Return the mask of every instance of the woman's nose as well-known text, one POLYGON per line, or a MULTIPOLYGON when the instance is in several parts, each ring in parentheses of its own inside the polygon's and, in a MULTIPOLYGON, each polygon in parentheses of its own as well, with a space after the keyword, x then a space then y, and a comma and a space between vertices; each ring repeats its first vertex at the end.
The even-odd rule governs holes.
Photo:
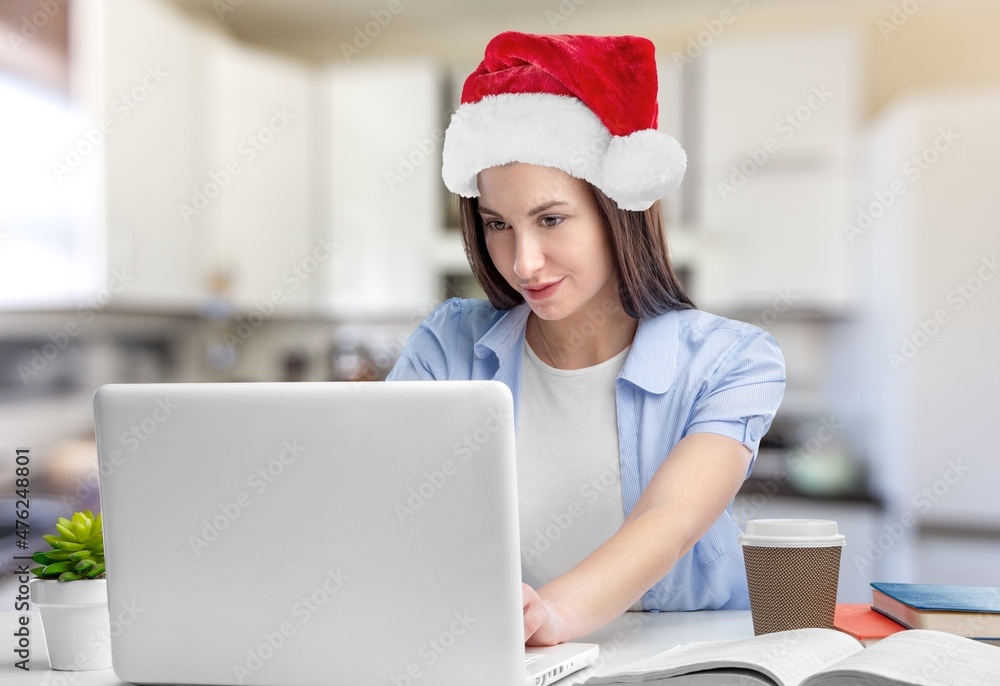
POLYGON ((515 255, 513 268, 516 275, 522 280, 527 281, 544 265, 545 259, 542 243, 533 232, 515 232, 515 255))

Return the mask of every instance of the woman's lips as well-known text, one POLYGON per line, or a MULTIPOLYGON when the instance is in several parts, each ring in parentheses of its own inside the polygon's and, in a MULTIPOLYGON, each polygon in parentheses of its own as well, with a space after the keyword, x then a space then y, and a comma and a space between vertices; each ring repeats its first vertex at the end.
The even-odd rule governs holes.
POLYGON ((525 296, 531 300, 543 300, 552 296, 555 292, 563 280, 561 279, 541 288, 534 288, 524 287, 525 296))

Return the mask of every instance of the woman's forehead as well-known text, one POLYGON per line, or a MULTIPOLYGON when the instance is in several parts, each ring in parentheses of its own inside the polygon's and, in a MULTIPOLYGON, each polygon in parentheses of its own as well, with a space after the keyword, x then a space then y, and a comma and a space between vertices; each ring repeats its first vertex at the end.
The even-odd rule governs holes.
POLYGON ((515 162, 485 169, 479 172, 477 179, 480 196, 480 204, 494 210, 501 209, 493 205, 512 205, 514 210, 534 207, 541 203, 556 199, 567 201, 579 200, 588 194, 589 188, 586 182, 576 178, 557 168, 515 162))

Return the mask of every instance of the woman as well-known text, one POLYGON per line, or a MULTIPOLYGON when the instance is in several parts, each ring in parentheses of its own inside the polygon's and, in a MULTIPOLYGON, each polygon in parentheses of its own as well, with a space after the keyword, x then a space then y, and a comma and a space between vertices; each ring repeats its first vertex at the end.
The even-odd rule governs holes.
POLYGON ((463 237, 471 266, 490 301, 451 299, 432 312, 410 338, 389 379, 496 379, 508 384, 514 397, 526 644, 550 645, 587 635, 627 610, 747 609, 749 603, 738 533, 728 511, 779 404, 784 390, 784 362, 775 340, 759 328, 696 310, 670 268, 657 201, 680 183, 687 160, 674 138, 657 130, 656 75, 652 43, 639 37, 544 36, 507 32, 491 40, 482 63, 465 82, 461 104, 445 134, 443 176, 448 189, 458 194, 463 237))

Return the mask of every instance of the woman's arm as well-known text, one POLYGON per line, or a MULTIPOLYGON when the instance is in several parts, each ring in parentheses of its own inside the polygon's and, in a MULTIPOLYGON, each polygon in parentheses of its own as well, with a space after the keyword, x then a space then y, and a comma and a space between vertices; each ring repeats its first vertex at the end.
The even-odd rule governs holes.
POLYGON ((668 573, 673 566, 710 528, 732 501, 745 478, 751 457, 751 450, 736 440, 717 433, 692 433, 679 441, 655 474, 618 532, 570 571, 537 590, 524 586, 525 639, 528 645, 551 645, 589 634, 625 612, 647 590, 668 573))

